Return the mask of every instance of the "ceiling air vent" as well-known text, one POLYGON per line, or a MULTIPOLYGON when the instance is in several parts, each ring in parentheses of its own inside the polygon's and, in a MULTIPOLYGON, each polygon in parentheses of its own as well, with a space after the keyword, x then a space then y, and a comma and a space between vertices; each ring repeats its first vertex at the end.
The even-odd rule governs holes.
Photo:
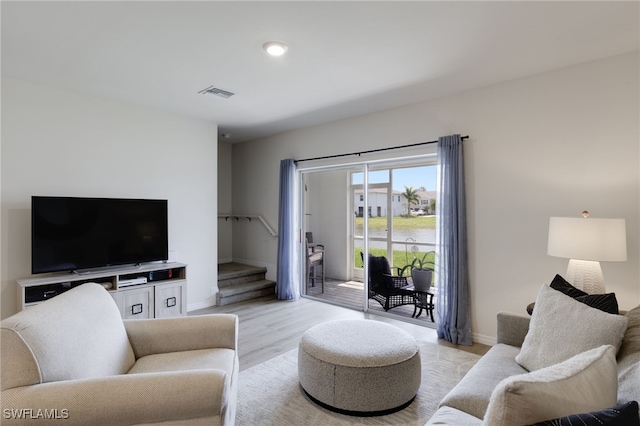
POLYGON ((214 86, 209 87, 198 92, 198 93, 203 94, 214 95, 222 98, 227 99, 234 95, 234 93, 218 88, 214 86))

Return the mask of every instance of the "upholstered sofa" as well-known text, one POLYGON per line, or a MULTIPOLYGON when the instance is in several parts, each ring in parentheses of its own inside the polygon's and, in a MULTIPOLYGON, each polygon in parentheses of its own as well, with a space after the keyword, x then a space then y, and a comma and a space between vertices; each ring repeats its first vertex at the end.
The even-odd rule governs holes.
POLYGON ((568 424, 605 424, 595 418, 618 418, 614 424, 629 426, 637 424, 638 406, 630 401, 640 401, 640 305, 622 316, 603 312, 544 285, 538 296, 532 317, 528 317, 501 312, 497 316, 497 342, 444 398, 427 425, 456 425, 513 426, 535 424, 561 425, 568 424), (598 423, 584 423, 576 421, 577 413, 588 413, 588 417, 598 423))
POLYGON ((238 317, 231 315, 215 315, 143 320, 122 320, 118 308, 107 291, 98 284, 83 284, 41 304, 20 312, 2 321, 0 366, 2 425, 50 424, 54 422, 66 425, 123 425, 146 424, 181 425, 234 425, 235 417, 238 373, 237 336, 238 317))

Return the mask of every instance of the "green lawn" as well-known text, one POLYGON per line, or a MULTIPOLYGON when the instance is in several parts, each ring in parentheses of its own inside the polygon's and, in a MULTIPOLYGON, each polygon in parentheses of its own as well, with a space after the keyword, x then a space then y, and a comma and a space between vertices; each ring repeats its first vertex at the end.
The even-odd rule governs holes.
MULTIPOLYGON (((414 216, 410 217, 402 216, 394 216, 393 219, 393 229, 435 229, 435 216, 414 216)), ((394 250, 392 266, 397 267, 403 267, 412 262, 413 258, 413 254, 404 250, 394 250)), ((375 229, 387 229, 387 217, 369 217, 369 227, 375 229)), ((360 254, 361 248, 356 248, 354 252, 355 264, 356 268, 362 268, 363 266, 360 254)), ((370 249, 370 253, 377 256, 386 255, 386 249, 370 249)), ((357 217, 355 220, 356 227, 362 230, 364 223, 364 217, 357 217)), ((431 252, 424 261, 427 262, 434 262, 434 253, 431 252)), ((417 252, 417 258, 422 259, 427 252, 417 252)))
MULTIPOLYGON (((393 253, 393 266, 401 268, 411 262, 413 258, 412 253, 406 254, 404 250, 394 250, 393 253), (406 257, 408 257, 408 262, 406 261, 406 257)), ((362 268, 363 266, 362 260, 360 255, 361 249, 357 247, 354 252, 355 266, 358 268, 362 268)), ((378 256, 386 256, 386 249, 377 249, 373 248, 369 250, 371 255, 378 256)), ((435 259, 435 252, 429 252, 424 261, 433 263, 435 259)), ((418 252, 417 257, 421 259, 424 257, 427 252, 418 252)), ((403 275, 407 276, 408 272, 403 275)))
MULTIPOLYGON (((421 216, 413 217, 395 216, 393 219, 393 225, 394 229, 412 229, 416 228, 427 229, 435 229, 435 224, 436 216, 421 216)), ((372 217, 368 219, 370 228, 387 228, 387 217, 372 217)), ((364 223, 364 217, 357 217, 355 221, 356 226, 362 228, 364 223)))

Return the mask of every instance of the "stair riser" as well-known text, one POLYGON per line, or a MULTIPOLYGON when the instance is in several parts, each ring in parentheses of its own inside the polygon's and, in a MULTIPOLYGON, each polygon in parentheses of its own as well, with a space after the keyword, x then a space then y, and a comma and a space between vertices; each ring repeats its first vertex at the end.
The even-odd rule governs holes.
POLYGON ((221 297, 221 293, 218 293, 217 298, 217 305, 222 306, 247 300, 269 295, 273 295, 275 292, 275 282, 272 288, 266 288, 233 295, 226 297, 221 297))
POLYGON ((274 282, 270 280, 263 280, 259 281, 254 281, 247 283, 227 287, 223 287, 218 290, 221 295, 221 297, 228 297, 233 295, 267 288, 271 288, 274 286, 274 282))
POLYGON ((259 274, 254 274, 238 277, 221 280, 218 281, 218 287, 220 288, 232 286, 234 285, 248 283, 246 282, 260 281, 265 279, 265 273, 257 273, 259 274))

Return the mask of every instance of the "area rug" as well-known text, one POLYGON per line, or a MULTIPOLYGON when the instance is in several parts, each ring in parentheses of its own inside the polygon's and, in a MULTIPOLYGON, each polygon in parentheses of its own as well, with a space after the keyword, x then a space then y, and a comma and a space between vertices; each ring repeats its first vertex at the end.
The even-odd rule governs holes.
POLYGON ((335 413, 317 406, 305 396, 299 385, 297 370, 297 348, 291 351, 241 372, 239 378, 237 426, 281 426, 290 425, 301 426, 312 425, 329 426, 352 425, 382 425, 423 426, 437 409, 438 403, 458 382, 481 356, 430 343, 420 343, 422 369, 422 379, 417 398, 405 409, 389 415, 374 417, 354 417, 335 413))

